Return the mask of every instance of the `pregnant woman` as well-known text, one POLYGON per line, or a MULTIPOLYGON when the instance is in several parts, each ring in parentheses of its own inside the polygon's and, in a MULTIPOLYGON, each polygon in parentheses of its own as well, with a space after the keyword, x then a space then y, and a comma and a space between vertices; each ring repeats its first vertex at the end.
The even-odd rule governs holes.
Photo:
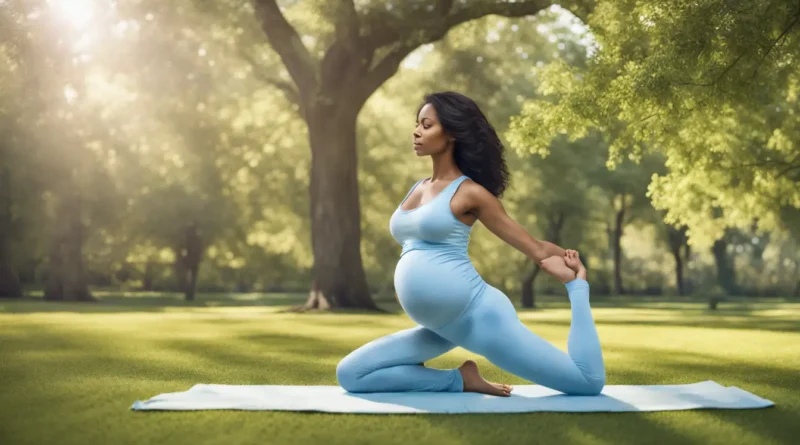
POLYGON ((477 392, 507 397, 513 389, 507 385, 488 382, 481 377, 475 362, 468 360, 457 369, 443 370, 425 367, 423 363, 459 346, 482 356, 506 371, 530 381, 572 395, 598 395, 605 384, 605 371, 601 347, 590 309, 588 281, 577 252, 563 249, 551 243, 535 239, 507 215, 498 199, 509 183, 504 157, 504 148, 495 131, 475 102, 459 93, 445 92, 427 96, 418 112, 413 146, 417 156, 432 156, 433 175, 414 184, 391 217, 390 233, 403 247, 395 272, 394 282, 400 305, 417 326, 374 340, 347 355, 337 366, 337 380, 349 392, 477 392), (536 262, 565 285, 571 305, 572 318, 567 354, 532 332, 522 324, 507 296, 483 280, 471 263, 467 249, 472 226, 479 219, 491 232, 536 262))

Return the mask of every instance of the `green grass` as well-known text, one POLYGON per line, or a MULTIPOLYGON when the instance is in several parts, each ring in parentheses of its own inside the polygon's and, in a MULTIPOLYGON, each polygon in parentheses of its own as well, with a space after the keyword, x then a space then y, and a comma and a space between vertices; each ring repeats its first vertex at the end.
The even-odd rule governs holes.
MULTIPOLYGON (((94 304, 48 303, 36 300, 0 303, 0 442, 4 444, 242 444, 323 443, 327 445, 388 443, 417 444, 514 444, 549 443, 606 444, 670 443, 735 444, 795 443, 800 432, 800 304, 782 301, 738 302, 723 304, 718 312, 707 312, 703 303, 657 299, 645 302, 620 299, 596 302, 594 312, 605 353, 609 384, 676 384, 710 380, 739 387, 776 402, 776 407, 757 410, 703 410, 647 413, 547 413, 479 415, 353 415, 313 413, 218 411, 190 412, 130 412, 131 402, 165 392, 182 391, 197 383, 333 385, 336 362, 355 347, 375 338, 413 325, 400 313, 378 315, 359 313, 319 314, 280 313, 280 309, 298 299, 290 295, 199 296, 200 301, 188 305, 171 295, 152 294, 129 296, 104 295, 94 304)), ((543 299, 545 310, 520 312, 520 316, 531 329, 564 349, 570 321, 565 297, 543 299)), ((427 364, 436 367, 453 367, 475 356, 459 348, 427 364)), ((515 384, 527 383, 477 359, 488 378, 515 384)))

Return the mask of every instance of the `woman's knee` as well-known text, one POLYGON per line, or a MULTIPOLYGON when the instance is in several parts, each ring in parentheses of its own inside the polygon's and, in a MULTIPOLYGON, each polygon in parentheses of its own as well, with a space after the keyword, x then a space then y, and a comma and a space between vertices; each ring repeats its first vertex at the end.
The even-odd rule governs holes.
POLYGON ((594 389, 596 389, 596 394, 600 394, 604 388, 606 384, 606 377, 604 373, 601 377, 594 379, 593 380, 594 389))
POLYGON ((351 355, 349 355, 340 360, 337 365, 336 372, 337 381, 342 388, 349 392, 356 392, 358 388, 358 384, 359 376, 354 362, 351 355))
POLYGON ((605 377, 598 379, 589 379, 588 391, 588 395, 595 396, 601 394, 601 393, 605 386, 605 377))
POLYGON ((574 388, 570 388, 569 390, 564 392, 571 395, 596 396, 600 394, 604 388, 606 383, 605 375, 599 378, 591 378, 587 377, 585 382, 578 386, 574 388))

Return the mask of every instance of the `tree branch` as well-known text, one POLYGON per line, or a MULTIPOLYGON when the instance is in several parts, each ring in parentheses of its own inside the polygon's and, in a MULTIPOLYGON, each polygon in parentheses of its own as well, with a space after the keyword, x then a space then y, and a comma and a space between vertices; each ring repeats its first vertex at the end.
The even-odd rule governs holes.
POLYGON ((800 169, 800 164, 795 164, 795 163, 798 159, 800 157, 800 153, 797 153, 792 160, 787 163, 788 165, 789 166, 782 170, 777 174, 776 178, 780 178, 780 177, 785 175, 789 172, 793 170, 797 170, 800 169))
POLYGON ((705 83, 685 82, 677 82, 673 85, 680 86, 688 85, 695 86, 705 86, 707 87, 716 85, 741 59, 751 50, 747 49, 740 54, 731 64, 724 69, 722 73, 717 76, 717 78, 710 82, 705 83))
POLYGON ((776 173, 775 179, 785 175, 790 171, 800 169, 800 163, 796 163, 800 157, 800 153, 798 153, 793 156, 791 160, 782 160, 768 159, 763 161, 746 163, 734 164, 726 169, 732 171, 750 167, 769 167, 773 169, 777 169, 780 167, 784 167, 776 173))
POLYGON ((261 74, 254 71, 254 75, 261 80, 274 86, 282 91, 287 100, 298 105, 302 107, 299 94, 292 83, 288 82, 275 78, 266 76, 262 76, 261 74))
POLYGON ((412 17, 385 23, 374 23, 369 27, 372 31, 364 38, 374 50, 401 40, 407 40, 419 35, 420 44, 432 42, 442 38, 448 30, 463 23, 490 15, 499 15, 507 17, 521 17, 535 14, 555 3, 549 0, 531 0, 515 2, 483 3, 473 4, 457 10, 449 14, 453 2, 449 0, 440 0, 435 8, 438 14, 412 17))
POLYGON ((463 23, 490 15, 499 15, 507 17, 521 17, 535 14, 553 4, 551 0, 530 0, 526 1, 493 3, 477 3, 452 12, 453 0, 439 0, 433 9, 436 13, 378 25, 373 23, 364 39, 370 53, 383 46, 394 46, 391 50, 371 68, 361 87, 360 99, 366 100, 374 91, 396 72, 403 59, 412 51, 421 45, 441 40, 450 29, 463 23))
POLYGON ((784 30, 778 38, 771 42, 770 46, 761 58, 755 69, 753 73, 752 78, 756 77, 759 69, 763 63, 765 59, 780 41, 785 39, 791 29, 797 24, 800 19, 800 9, 799 9, 793 20, 784 30))
POLYGON ((320 82, 321 90, 339 89, 352 72, 365 72, 370 62, 370 58, 362 58, 363 46, 360 37, 361 20, 355 7, 354 0, 336 0, 328 2, 335 29, 335 40, 326 51, 320 65, 320 82))
POLYGON ((287 100, 302 107, 301 99, 297 88, 290 82, 282 80, 273 76, 268 75, 265 68, 261 64, 257 63, 253 57, 244 50, 238 51, 242 58, 250 64, 254 77, 261 81, 272 85, 282 91, 287 100))
POLYGON ((255 0, 254 4, 257 17, 266 36, 273 49, 278 53, 297 87, 300 96, 306 93, 316 90, 318 85, 317 74, 318 69, 316 63, 295 30, 285 18, 277 5, 276 0, 255 0))
POLYGON ((435 10, 436 14, 440 16, 444 16, 448 14, 452 7, 454 0, 439 0, 435 6, 435 10))
POLYGON ((380 60, 367 74, 359 89, 359 95, 355 100, 366 101, 372 93, 394 74, 398 69, 400 64, 410 52, 414 50, 418 45, 412 44, 399 44, 380 60))
MULTIPOLYGON (((785 39, 789 32, 800 20, 800 11, 798 11, 793 20, 775 40, 771 41, 770 45, 757 64, 752 75, 751 79, 755 78, 764 60, 777 45, 782 44, 781 41, 785 39)), ((716 85, 730 70, 734 68, 745 55, 754 48, 749 48, 744 51, 711 82, 704 83, 686 82, 677 82, 673 85, 680 86, 688 85, 695 86, 701 86, 708 87, 716 85)))
POLYGON ((353 0, 340 0, 332 2, 335 9, 333 13, 335 17, 334 23, 336 36, 337 40, 343 41, 347 42, 347 46, 357 43, 359 37, 360 21, 353 0))

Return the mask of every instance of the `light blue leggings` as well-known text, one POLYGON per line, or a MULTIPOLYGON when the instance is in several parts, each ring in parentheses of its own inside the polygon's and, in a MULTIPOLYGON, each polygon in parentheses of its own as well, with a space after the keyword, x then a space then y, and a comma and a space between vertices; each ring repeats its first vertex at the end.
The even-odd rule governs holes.
POLYGON ((347 355, 337 366, 337 379, 344 389, 351 392, 404 392, 408 391, 463 392, 463 380, 458 369, 443 370, 427 368, 420 364, 445 353, 458 346, 484 357, 497 366, 515 375, 538 384, 572 395, 598 395, 605 385, 605 371, 601 347, 590 309, 588 281, 576 279, 565 284, 571 305, 572 320, 568 340, 568 355, 532 332, 520 321, 512 304, 502 292, 489 285, 458 318, 442 327, 434 330, 419 326, 382 337, 368 343, 347 355))

